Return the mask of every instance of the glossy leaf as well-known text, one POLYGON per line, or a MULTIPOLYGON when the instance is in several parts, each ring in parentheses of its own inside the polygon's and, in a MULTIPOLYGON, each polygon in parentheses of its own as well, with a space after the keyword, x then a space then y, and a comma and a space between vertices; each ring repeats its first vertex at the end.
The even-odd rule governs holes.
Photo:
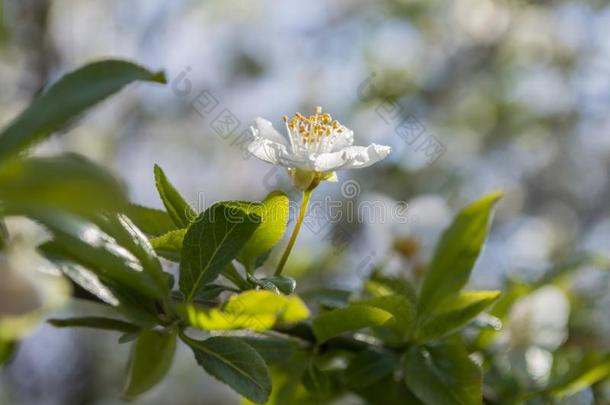
POLYGON ((291 294, 295 291, 296 287, 296 280, 290 277, 284 276, 274 276, 270 277, 265 277, 260 280, 271 283, 282 293, 287 295, 291 294))
POLYGON ((424 342, 442 337, 454 332, 471 321, 478 315, 496 301, 500 296, 500 291, 487 291, 467 292, 463 291, 447 299, 439 306, 433 315, 418 329, 416 339, 421 342, 424 342))
POLYGON ((176 262, 180 262, 184 237, 186 233, 186 229, 180 229, 178 230, 174 230, 154 238, 149 241, 158 255, 168 260, 176 262))
POLYGON ((458 214, 451 225, 444 232, 437 246, 433 257, 425 275, 418 303, 418 314, 424 315, 428 313, 446 297, 455 293, 465 286, 470 276, 471 271, 477 259, 484 244, 490 224, 492 215, 492 209, 501 196, 501 193, 493 193, 485 196, 462 209, 458 214))
POLYGON ((118 60, 104 60, 83 66, 65 75, 46 89, 20 114, 0 134, 0 161, 14 155, 58 130, 71 120, 79 115, 87 109, 134 81, 139 80, 165 83, 164 73, 160 72, 152 72, 130 62, 118 60))
POLYGON ((118 244, 115 239, 102 231, 98 226, 79 217, 63 213, 39 210, 28 215, 43 224, 54 234, 54 250, 66 257, 74 260, 93 271, 103 279, 111 280, 120 286, 129 288, 151 298, 163 298, 166 293, 165 289, 156 282, 150 275, 143 271, 142 265, 135 256, 118 244))
POLYGON ((185 235, 182 250, 182 259, 180 267, 180 289, 186 297, 186 301, 190 302, 206 285, 214 280, 230 263, 237 255, 255 231, 259 224, 258 217, 238 209, 229 207, 222 203, 216 203, 200 215, 195 222, 190 225, 185 235))
POLYGON ((296 323, 309 317, 309 311, 302 301, 296 296, 286 296, 263 290, 251 290, 233 296, 220 308, 214 308, 206 310, 197 308, 191 305, 184 308, 184 314, 186 321, 191 325, 206 330, 222 330, 245 329, 260 331, 268 330, 275 326, 296 323))
POLYGON ((238 338, 218 336, 209 338, 203 341, 197 341, 184 336, 183 340, 192 348, 197 361, 211 376, 228 385, 241 395, 256 403, 265 403, 271 392, 271 381, 268 369, 262 357, 249 345, 238 338))
POLYGON ((131 361, 127 379, 123 392, 123 396, 128 399, 132 399, 145 392, 151 389, 163 379, 169 370, 172 364, 176 345, 176 332, 147 330, 140 333, 137 338, 131 357, 131 361))
POLYGON ((175 225, 167 213, 164 211, 135 204, 131 204, 126 210, 126 213, 138 228, 148 235, 153 236, 160 236, 177 229, 175 225))
POLYGON ((129 333, 137 333, 140 329, 138 326, 128 322, 116 319, 101 317, 78 317, 80 318, 57 319, 50 319, 46 322, 56 327, 79 327, 101 329, 129 333))
POLYGON ((423 347, 412 346, 403 357, 403 370, 407 387, 425 404, 446 405, 478 405, 482 403, 481 384, 481 373, 479 367, 471 360, 463 347, 457 344, 445 344, 437 346, 423 347))
POLYGON ((393 315, 389 312, 380 308, 364 305, 356 305, 337 309, 323 313, 313 320, 312 326, 314 334, 318 342, 323 342, 332 337, 348 332, 354 331, 362 328, 374 326, 381 326, 394 319, 393 315))
POLYGON ((245 202, 234 202, 236 206, 241 208, 245 211, 256 215, 261 218, 261 223, 244 247, 238 256, 238 260, 248 266, 252 265, 258 257, 271 249, 280 241, 284 234, 287 224, 289 213, 289 199, 285 193, 278 191, 274 191, 267 196, 261 203, 245 202))
POLYGON ((162 169, 157 165, 154 166, 155 183, 161 199, 171 219, 178 228, 185 228, 196 218, 197 214, 189 204, 184 199, 171 183, 170 183, 162 169))

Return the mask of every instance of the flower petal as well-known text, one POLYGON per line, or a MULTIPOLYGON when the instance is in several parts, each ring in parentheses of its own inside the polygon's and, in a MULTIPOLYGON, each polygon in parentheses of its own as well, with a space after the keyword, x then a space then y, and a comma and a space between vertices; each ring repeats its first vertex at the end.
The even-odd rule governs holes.
POLYGON ((351 146, 337 152, 325 153, 315 156, 311 156, 315 170, 320 172, 331 171, 343 168, 347 169, 368 167, 388 156, 391 150, 389 146, 373 144, 366 147, 362 146, 351 146))
POLYGON ((248 150, 251 154, 259 159, 272 164, 287 167, 295 167, 308 166, 307 162, 298 159, 289 153, 286 145, 275 142, 261 137, 257 138, 248 145, 248 150))
POLYGON ((280 134, 277 130, 275 130, 271 122, 267 120, 260 117, 257 117, 255 121, 257 128, 253 131, 255 137, 259 137, 287 146, 286 138, 280 134))
POLYGON ((336 152, 348 147, 352 146, 354 141, 353 131, 346 127, 345 128, 344 132, 337 134, 336 138, 335 138, 330 152, 336 152))

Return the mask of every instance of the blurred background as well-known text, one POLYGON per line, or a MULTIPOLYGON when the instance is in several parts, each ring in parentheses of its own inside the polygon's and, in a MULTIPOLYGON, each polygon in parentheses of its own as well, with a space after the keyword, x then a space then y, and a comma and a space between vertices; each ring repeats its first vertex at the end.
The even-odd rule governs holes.
MULTIPOLYGON (((497 379, 487 383, 535 385, 548 378, 558 351, 569 354, 582 349, 610 350, 609 277, 604 261, 610 253, 610 6, 605 1, 401 0, 270 1, 258 0, 172 1, 148 0, 83 2, 72 0, 0 0, 0 124, 6 125, 48 82, 86 62, 116 56, 166 71, 169 85, 135 84, 94 110, 64 134, 36 148, 40 155, 74 150, 106 165, 124 180, 135 203, 161 208, 154 184, 152 166, 158 163, 181 192, 200 210, 221 199, 259 200, 274 189, 291 190, 286 173, 246 155, 249 127, 258 115, 269 120, 282 132, 282 114, 310 113, 317 104, 355 132, 356 144, 389 144, 394 150, 386 160, 364 171, 339 172, 339 184, 323 184, 314 195, 314 200, 330 196, 344 202, 343 210, 352 210, 364 202, 375 202, 385 214, 353 221, 330 221, 324 209, 310 214, 286 272, 299 279, 299 292, 318 284, 354 289, 376 268, 415 280, 424 269, 439 234, 460 207, 489 191, 504 190, 487 247, 473 274, 473 287, 510 291, 516 285, 530 286, 507 312, 503 331, 495 338, 497 379), (406 221, 392 221, 388 214, 397 206, 403 207, 406 221)), ((12 364, 0 372, 0 404, 116 404, 119 400, 129 345, 116 345, 117 334, 63 329, 42 325, 21 346, 12 364)), ((240 399, 199 370, 187 348, 182 346, 168 380, 137 402, 143 404, 237 404, 240 399)), ((50 315, 58 316, 91 312, 90 304, 72 301, 50 315)), ((592 404, 594 392, 587 388, 563 403, 592 404)), ((594 395, 605 399, 610 390, 601 383, 594 395)), ((14 231, 32 232, 25 225, 13 220, 14 231)), ((344 403, 360 403, 354 397, 344 403)))

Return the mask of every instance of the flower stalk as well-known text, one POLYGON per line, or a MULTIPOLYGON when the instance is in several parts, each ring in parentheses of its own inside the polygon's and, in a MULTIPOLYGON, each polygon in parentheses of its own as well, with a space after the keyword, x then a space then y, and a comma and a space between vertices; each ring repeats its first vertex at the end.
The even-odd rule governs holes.
POLYGON ((312 192, 315 187, 310 187, 303 191, 303 196, 296 223, 291 235, 288 243, 279 262, 275 272, 275 276, 281 275, 283 269, 287 261, 292 249, 294 245, 299 232, 306 213, 310 198, 312 192))

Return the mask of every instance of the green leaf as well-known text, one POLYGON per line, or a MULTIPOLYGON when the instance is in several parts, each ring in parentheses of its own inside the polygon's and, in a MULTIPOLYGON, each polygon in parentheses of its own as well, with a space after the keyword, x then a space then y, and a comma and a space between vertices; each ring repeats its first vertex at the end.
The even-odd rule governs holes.
POLYGON ((147 273, 143 271, 142 265, 135 256, 118 244, 115 239, 111 237, 94 224, 74 215, 46 210, 38 210, 28 215, 32 218, 46 226, 52 233, 54 237, 53 247, 54 253, 73 260, 93 271, 104 281, 109 280, 120 286, 129 288, 150 298, 162 299, 168 291, 161 286, 147 273))
POLYGON ((543 391, 559 398, 575 394, 585 388, 590 386, 603 379, 607 378, 610 374, 610 355, 600 356, 593 353, 589 353, 577 364, 571 364, 568 372, 551 380, 543 391))
POLYGON ((414 315, 414 309, 407 297, 400 295, 387 295, 366 300, 353 302, 352 305, 364 305, 379 308, 391 313, 394 318, 393 322, 389 322, 383 326, 390 328, 401 337, 407 337, 412 331, 414 315))
POLYGON ((195 222, 190 225, 184 237, 182 251, 182 260, 180 266, 180 289, 186 297, 186 301, 190 302, 206 285, 214 280, 231 262, 237 255, 255 231, 259 224, 258 217, 222 203, 216 203, 199 216, 195 222))
POLYGON ((177 229, 175 225, 167 213, 164 211, 135 204, 130 204, 126 211, 126 213, 136 226, 145 233, 152 236, 160 236, 177 229))
POLYGON ((267 401, 271 392, 271 381, 268 369, 262 357, 249 345, 239 338, 218 336, 209 338, 203 341, 196 341, 182 335, 182 339, 192 348, 197 362, 205 369, 207 373, 228 385, 241 395, 256 403, 263 403, 267 401))
POLYGON ((5 207, 20 215, 26 210, 38 207, 42 207, 54 209, 63 209, 73 212, 85 214, 95 213, 101 210, 119 210, 126 206, 127 202, 124 189, 121 185, 107 170, 83 157, 72 154, 65 154, 60 156, 31 158, 20 160, 14 160, 0 164, 0 199, 5 207))
POLYGON ((0 161, 12 156, 60 129, 70 120, 122 88, 133 81, 140 80, 165 83, 165 78, 163 72, 151 72, 139 66, 129 62, 117 60, 105 60, 83 66, 65 75, 45 90, 20 114, 0 134, 0 161))
POLYGON ((137 339, 132 353, 130 366, 126 383, 123 392, 123 396, 127 399, 131 399, 151 389, 163 379, 171 367, 176 346, 176 336, 175 332, 165 331, 167 332, 148 330, 140 333, 137 339))
POLYGON ((1 366, 8 362, 13 356, 16 350, 17 345, 15 341, 0 340, 0 366, 1 366))
POLYGON ((168 260, 176 262, 180 262, 183 242, 187 229, 180 229, 179 230, 175 230, 154 238, 149 241, 158 255, 168 260))
POLYGON ((164 272, 158 257, 149 241, 139 228, 124 214, 111 214, 96 222, 109 236, 116 240, 118 244, 125 248, 137 258, 141 264, 144 272, 148 273, 156 282, 162 290, 169 294, 168 277, 170 274, 164 272))
POLYGON ((299 344, 294 340, 277 337, 245 337, 241 339, 254 348, 269 365, 274 364, 281 363, 289 361, 299 347, 299 344))
POLYGON ((398 363, 396 357, 388 352, 373 350, 360 351, 350 362, 345 372, 346 382, 348 386, 360 389, 364 388, 373 384, 392 374, 398 363))
POLYGON ((128 322, 116 319, 101 317, 78 317, 80 318, 58 319, 50 319, 46 322, 56 327, 80 327, 100 329, 116 331, 127 333, 137 333, 140 329, 138 326, 128 322))
POLYGON ((374 307, 365 305, 356 305, 337 309, 323 313, 314 320, 312 325, 314 334, 318 342, 324 342, 330 338, 346 332, 354 331, 362 328, 374 326, 381 326, 395 319, 389 311, 374 307))
POLYGON ((335 288, 317 288, 309 290, 302 293, 301 296, 307 303, 315 303, 328 308, 339 308, 347 305, 352 294, 352 291, 335 288))
POLYGON ((263 290, 251 290, 233 296, 220 308, 212 308, 208 310, 200 309, 190 304, 181 310, 188 324, 204 330, 223 330, 246 329, 257 331, 267 330, 277 325, 293 324, 309 317, 309 311, 303 302, 296 296, 286 296, 263 290))
POLYGON ((416 340, 422 342, 440 338, 454 332, 471 321, 478 315, 496 301, 500 296, 500 291, 486 291, 470 292, 462 291, 457 294, 444 300, 433 314, 422 325, 417 331, 416 340))
POLYGON ((281 239, 284 234, 287 224, 289 213, 289 199, 285 193, 278 191, 274 191, 265 198, 262 203, 244 202, 234 202, 235 205, 241 208, 246 212, 254 214, 261 218, 261 223, 244 247, 238 256, 238 260, 247 266, 251 266, 258 257, 273 248, 281 239))
POLYGON ((443 344, 438 346, 422 347, 412 346, 403 357, 403 369, 407 387, 422 401, 427 404, 444 405, 478 405, 482 403, 481 384, 481 373, 479 367, 469 358, 468 354, 462 346, 457 344, 443 344))
POLYGON ((492 193, 472 203, 461 210, 447 230, 443 234, 437 246, 431 262, 425 275, 418 303, 418 316, 427 314, 446 297, 455 293, 465 286, 470 276, 471 271, 483 246, 490 225, 493 207, 503 194, 497 193, 492 193))
POLYGON ((291 294, 295 291, 296 287, 296 280, 293 278, 285 276, 273 276, 271 277, 266 277, 261 279, 261 281, 272 283, 280 292, 287 295, 291 294))
POLYGON ((197 214, 189 204, 184 199, 169 181, 161 168, 157 165, 154 166, 155 183, 161 199, 171 219, 178 228, 186 228, 196 218, 197 214))

